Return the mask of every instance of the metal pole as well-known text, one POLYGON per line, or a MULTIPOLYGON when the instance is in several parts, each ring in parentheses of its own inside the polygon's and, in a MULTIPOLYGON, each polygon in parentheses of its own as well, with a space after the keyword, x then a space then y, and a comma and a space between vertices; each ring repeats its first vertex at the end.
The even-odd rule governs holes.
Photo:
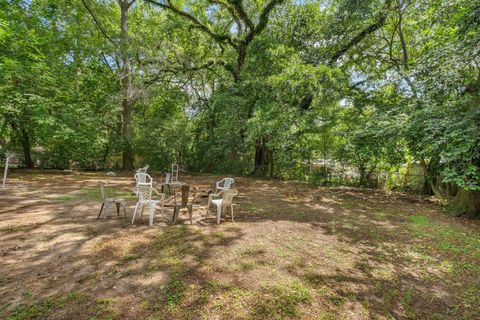
POLYGON ((9 161, 9 157, 7 155, 5 163, 4 175, 3 180, 2 189, 6 189, 6 183, 8 168, 9 161))

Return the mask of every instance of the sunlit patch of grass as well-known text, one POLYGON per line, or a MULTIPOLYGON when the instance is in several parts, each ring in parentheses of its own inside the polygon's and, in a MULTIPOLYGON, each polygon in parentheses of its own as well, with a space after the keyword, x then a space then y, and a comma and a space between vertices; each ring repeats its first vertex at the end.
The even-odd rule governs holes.
POLYGON ((111 304, 113 300, 110 298, 100 298, 102 297, 98 298, 95 301, 95 302, 98 306, 99 305, 107 306, 111 304))
POLYGON ((284 248, 276 248, 275 251, 275 253, 278 257, 283 258, 290 258, 294 256, 294 253, 289 250, 288 250, 284 248))
POLYGON ((279 284, 270 287, 264 288, 261 293, 262 298, 254 302, 251 318, 254 319, 274 319, 297 318, 301 316, 300 306, 312 303, 312 295, 310 289, 302 283, 295 281, 295 282, 279 284))
POLYGON ((16 226, 9 226, 1 228, 0 227, 0 232, 6 234, 20 232, 28 228, 28 226, 14 225, 16 226))
POLYGON ((305 213, 303 211, 299 210, 295 210, 292 212, 292 216, 297 219, 303 219, 305 217, 305 213))
POLYGON ((403 293, 401 297, 400 302, 404 308, 407 317, 412 319, 417 318, 416 316, 416 312, 414 306, 415 294, 414 290, 410 289, 406 289, 408 290, 403 290, 403 293))
POLYGON ((168 310, 173 311, 180 302, 181 302, 185 295, 187 288, 187 284, 183 281, 175 277, 172 277, 165 287, 163 291, 168 310))
POLYGON ((141 258, 141 255, 139 254, 128 254, 130 255, 126 255, 121 258, 121 262, 123 263, 127 263, 141 258))
MULTIPOLYGON (((99 187, 89 187, 71 192, 67 194, 50 197, 47 199, 52 199, 57 202, 64 202, 79 201, 84 202, 97 201, 101 201, 101 195, 99 187)), ((135 198, 134 194, 130 192, 121 190, 116 190, 112 196, 116 198, 122 198, 126 200, 135 198)))
POLYGON ((120 318, 116 315, 114 305, 113 307, 114 300, 111 298, 104 298, 100 297, 95 300, 95 304, 91 308, 91 312, 93 312, 95 316, 89 318, 89 320, 101 320, 99 319, 112 320, 120 318))
POLYGON ((480 258, 480 235, 475 233, 463 230, 458 227, 446 225, 432 221, 427 217, 419 215, 410 216, 409 230, 417 236, 428 239, 434 240, 434 248, 445 253, 451 253, 460 257, 465 256, 473 258, 480 258))
POLYGON ((230 287, 229 293, 230 297, 235 300, 244 300, 249 298, 250 297, 254 296, 254 293, 251 291, 244 289, 236 287, 232 287, 231 289, 230 287))
POLYGON ((264 210, 259 204, 253 203, 245 203, 241 206, 247 210, 252 211, 254 213, 260 213, 264 211, 264 210))
POLYGON ((38 318, 48 318, 49 314, 56 310, 64 308, 67 303, 74 301, 80 298, 79 293, 71 291, 70 293, 52 298, 32 304, 28 305, 20 305, 8 316, 7 320, 26 320, 38 318))

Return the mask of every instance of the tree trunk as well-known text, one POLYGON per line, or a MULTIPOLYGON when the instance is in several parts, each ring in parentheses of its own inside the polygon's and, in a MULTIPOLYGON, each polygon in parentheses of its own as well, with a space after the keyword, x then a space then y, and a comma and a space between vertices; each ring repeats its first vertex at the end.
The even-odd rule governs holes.
POLYGON ((255 150, 255 158, 254 169, 252 174, 257 176, 266 177, 264 176, 273 177, 273 151, 268 149, 266 145, 265 139, 262 139, 256 143, 255 150))
POLYGON ((274 176, 274 171, 273 150, 268 150, 267 155, 268 155, 267 159, 268 165, 268 176, 269 178, 273 178, 274 176))
POLYGON ((233 74, 234 82, 239 84, 240 80, 240 75, 245 62, 246 57, 246 53, 248 45, 248 44, 241 42, 237 48, 237 59, 235 67, 233 74))
POLYGON ((27 168, 33 168, 34 164, 31 155, 31 149, 30 138, 27 131, 26 130, 22 124, 21 129, 21 140, 22 148, 24 153, 25 163, 27 168))
POLYGON ((358 168, 358 170, 360 178, 359 182, 359 186, 364 187, 368 186, 367 185, 368 178, 367 177, 366 167, 363 165, 359 165, 358 168))
POLYGON ((422 167, 424 174, 424 178, 428 185, 431 189, 434 195, 439 199, 443 206, 447 203, 445 198, 441 191, 438 187, 433 178, 433 174, 430 172, 429 167, 423 159, 420 159, 420 163, 422 167))
POLYGON ((446 207, 447 213, 452 216, 459 216, 465 214, 469 216, 477 218, 480 217, 480 191, 473 191, 462 189, 460 189, 455 197, 446 207))
POLYGON ((121 42, 120 46, 122 59, 122 65, 123 65, 121 77, 122 91, 122 106, 123 110, 122 127, 123 149, 122 156, 122 169, 127 170, 133 169, 133 159, 134 157, 132 147, 132 92, 131 94, 132 88, 131 71, 128 48, 129 50, 128 41, 129 43, 128 27, 128 12, 130 5, 127 0, 120 0, 119 4, 121 12, 121 42))

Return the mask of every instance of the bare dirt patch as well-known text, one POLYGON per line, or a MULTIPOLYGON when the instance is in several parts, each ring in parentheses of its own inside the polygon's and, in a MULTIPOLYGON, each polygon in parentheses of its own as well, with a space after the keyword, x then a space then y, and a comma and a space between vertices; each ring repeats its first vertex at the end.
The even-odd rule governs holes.
POLYGON ((131 192, 135 183, 128 177, 109 178, 95 174, 68 175, 35 171, 14 171, 9 182, 11 188, 0 193, 0 318, 15 319, 337 319, 476 319, 480 318, 480 227, 477 222, 446 217, 438 205, 412 197, 366 190, 317 188, 295 183, 238 178, 234 184, 240 193, 236 201, 234 223, 228 216, 217 226, 212 213, 206 220, 206 195, 218 178, 213 176, 185 176, 180 179, 197 187, 192 226, 185 213, 175 227, 168 222, 173 213, 170 207, 164 220, 158 214, 154 226, 150 228, 144 214, 143 222, 130 225, 135 201, 131 192), (128 201, 127 220, 114 214, 108 220, 96 220, 100 206, 97 183, 100 179, 109 181, 128 201))

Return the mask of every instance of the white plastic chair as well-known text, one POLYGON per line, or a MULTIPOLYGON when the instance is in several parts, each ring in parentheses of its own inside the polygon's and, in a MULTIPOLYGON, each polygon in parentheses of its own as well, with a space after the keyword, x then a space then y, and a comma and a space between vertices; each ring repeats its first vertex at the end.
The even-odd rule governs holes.
POLYGON ((126 203, 124 199, 122 198, 116 198, 109 189, 108 185, 107 183, 103 181, 99 181, 99 185, 101 193, 102 199, 102 205, 99 213, 97 217, 97 219, 99 219, 102 213, 103 210, 104 214, 104 219, 108 218, 110 204, 114 204, 116 205, 117 213, 117 217, 119 214, 120 207, 123 207, 124 215, 126 218, 126 203))
POLYGON ((137 213, 139 210, 140 220, 143 213, 144 206, 149 206, 149 226, 153 225, 153 221, 156 211, 156 205, 159 204, 161 205, 161 210, 162 216, 164 213, 164 206, 165 194, 160 193, 156 190, 149 184, 140 184, 135 188, 138 193, 138 201, 135 208, 132 220, 132 224, 134 223, 137 213), (160 200, 152 200, 152 192, 154 192, 158 195, 160 195, 160 200))
POLYGON ((225 178, 220 181, 216 182, 216 193, 220 192, 218 191, 227 190, 231 188, 231 187, 234 183, 234 179, 229 177, 228 177, 226 178, 225 178))
POLYGON ((147 166, 140 168, 135 172, 138 173, 146 173, 149 167, 149 165, 145 165, 147 166))
POLYGON ((140 184, 147 184, 151 186, 153 186, 153 180, 150 175, 149 175, 146 173, 136 173, 134 177, 136 181, 136 186, 134 190, 134 192, 138 197, 138 193, 137 188, 140 184))
POLYGON ((216 217, 217 223, 218 225, 220 222, 222 211, 226 212, 226 208, 230 208, 232 222, 234 221, 233 210, 233 199, 235 195, 239 192, 235 189, 229 189, 227 190, 223 190, 217 194, 210 194, 208 203, 207 207, 206 218, 208 215, 209 209, 211 204, 215 204, 217 211, 216 217), (213 198, 219 197, 217 200, 213 198))

